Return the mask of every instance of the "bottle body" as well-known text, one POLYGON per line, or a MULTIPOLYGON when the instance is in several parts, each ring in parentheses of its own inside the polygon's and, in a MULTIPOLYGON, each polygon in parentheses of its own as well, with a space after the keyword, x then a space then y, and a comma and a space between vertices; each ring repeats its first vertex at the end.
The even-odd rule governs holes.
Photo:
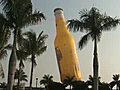
POLYGON ((55 47, 55 48, 57 59, 59 70, 62 83, 66 77, 74 77, 74 80, 81 80, 81 73, 79 68, 78 59, 76 51, 76 48, 74 40, 72 36, 68 30, 66 24, 64 17, 63 12, 62 10, 57 10, 57 13, 55 13, 56 19, 56 35, 54 43, 55 47))

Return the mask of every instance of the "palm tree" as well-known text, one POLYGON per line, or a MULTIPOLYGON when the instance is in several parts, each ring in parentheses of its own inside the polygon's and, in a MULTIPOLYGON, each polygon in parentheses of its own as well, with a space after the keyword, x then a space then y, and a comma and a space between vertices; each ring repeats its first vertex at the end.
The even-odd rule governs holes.
POLYGON ((1 12, 0 17, 1 22, 2 22, 4 23, 0 23, 1 24, 0 26, 4 27, 4 28, 9 30, 13 30, 13 35, 14 33, 13 40, 13 46, 11 54, 9 59, 8 74, 8 81, 7 81, 8 83, 7 90, 12 90, 14 81, 14 76, 16 68, 16 63, 17 57, 16 52, 17 46, 16 48, 17 44, 16 45, 17 41, 17 37, 18 31, 22 29, 24 27, 26 27, 30 25, 38 24, 39 21, 40 23, 42 19, 45 19, 44 15, 38 11, 35 10, 33 13, 32 9, 32 5, 31 0, 21 0, 23 1, 19 0, 0 0, 0 4, 2 4, 4 13, 2 14, 1 12))
POLYGON ((31 57, 31 63, 32 61, 31 65, 31 69, 30 82, 30 90, 32 87, 32 83, 33 73, 33 69, 35 65, 37 65, 36 61, 35 57, 36 59, 36 54, 38 56, 45 52, 47 47, 45 44, 45 39, 49 36, 47 34, 43 34, 43 30, 38 36, 38 38, 35 32, 31 31, 28 32, 24 33, 24 34, 26 37, 25 45, 26 51, 31 57))
POLYGON ((15 76, 14 78, 18 80, 17 86, 18 86, 17 90, 19 90, 20 86, 19 88, 21 81, 23 81, 27 82, 28 80, 27 81, 27 76, 23 70, 16 69, 15 76))
MULTIPOLYGON (((25 61, 26 60, 28 55, 27 52, 25 52, 23 48, 20 49, 16 51, 18 52, 16 52, 19 62, 19 69, 17 70, 20 71, 16 73, 21 73, 23 71, 24 65, 23 61, 25 61)), ((20 77, 21 74, 17 74, 19 75, 18 80, 18 86, 17 84, 18 90, 19 90, 20 80, 21 75, 20 77)))
MULTIPOLYGON (((93 88, 94 77, 93 79, 92 75, 89 75, 89 80, 86 81, 86 84, 89 88, 89 86, 93 86, 90 88, 93 88)), ((102 84, 100 80, 101 78, 102 77, 98 77, 99 86, 102 84)))
POLYGON ((76 31, 86 32, 87 34, 82 37, 79 43, 79 48, 82 49, 84 45, 85 46, 86 45, 89 39, 93 39, 91 40, 94 41, 94 50, 93 65, 93 69, 94 85, 94 90, 98 90, 98 68, 99 70, 98 61, 97 46, 98 41, 99 42, 103 31, 107 31, 112 29, 112 28, 117 26, 119 23, 119 19, 113 18, 109 16, 108 16, 105 14, 101 14, 99 10, 97 8, 93 7, 92 8, 90 11, 86 10, 84 10, 79 13, 80 15, 80 20, 75 19, 77 20, 72 19, 74 20, 68 20, 68 25, 70 29, 73 28, 74 30, 74 31, 78 32, 76 31))
POLYGON ((110 83, 111 90, 116 84, 116 90, 119 90, 120 88, 120 80, 119 79, 120 75, 119 74, 115 74, 114 76, 113 74, 113 81, 111 82, 110 83))
POLYGON ((93 89, 93 79, 92 75, 89 75, 89 80, 86 81, 86 86, 87 84, 88 89, 93 89))
POLYGON ((71 77, 67 76, 66 77, 63 82, 63 83, 65 87, 70 86, 70 90, 72 90, 72 85, 74 81, 74 76, 71 77))
MULTIPOLYGON (((24 39, 22 31, 18 31, 17 38, 18 48, 16 52, 18 60, 19 60, 19 69, 17 70, 22 71, 23 71, 24 66, 25 68, 24 61, 27 60, 28 53, 24 50, 24 45, 25 39, 24 39)), ((22 74, 19 74, 18 83, 17 88, 18 86, 18 90, 19 90, 20 77, 22 77, 20 75, 22 74)), ((19 73, 20 73, 20 72, 19 71, 19 73)))
POLYGON ((44 78, 40 81, 40 85, 44 84, 43 85, 45 86, 46 90, 47 88, 49 85, 49 84, 53 83, 53 76, 52 76, 48 74, 49 75, 45 75, 41 78, 44 78))

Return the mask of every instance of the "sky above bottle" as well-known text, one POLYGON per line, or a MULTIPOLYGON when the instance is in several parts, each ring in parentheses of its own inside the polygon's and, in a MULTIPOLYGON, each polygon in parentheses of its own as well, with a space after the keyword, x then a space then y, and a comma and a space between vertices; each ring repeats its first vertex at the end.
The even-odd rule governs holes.
MULTIPOLYGON (((27 28, 27 30, 32 29, 36 32, 39 33, 43 30, 45 34, 47 34, 49 35, 46 45, 48 46, 47 51, 38 57, 36 58, 37 62, 37 66, 34 69, 34 75, 33 82, 33 86, 35 86, 36 78, 42 79, 42 76, 45 74, 49 74, 54 76, 54 80, 56 81, 60 81, 59 71, 58 69, 56 56, 54 46, 54 41, 56 33, 55 20, 54 13, 54 9, 59 7, 63 9, 64 11, 65 18, 66 20, 73 19, 79 19, 79 11, 86 9, 90 10, 93 7, 95 7, 99 9, 101 13, 105 13, 110 16, 120 18, 120 9, 119 3, 120 5, 120 0, 32 0, 33 4, 33 8, 42 12, 46 17, 46 21, 44 21, 38 25, 32 26, 27 28)), ((101 81, 110 82, 112 79, 112 75, 115 74, 120 74, 120 39, 120 27, 118 26, 117 28, 112 30, 108 32, 103 32, 102 35, 101 40, 98 44, 98 49, 99 69, 99 76, 101 77, 101 81)), ((80 39, 85 33, 80 32, 76 33, 71 32, 75 40, 77 49, 77 53, 79 58, 79 63, 82 75, 82 79, 86 81, 87 80, 89 75, 92 75, 93 47, 93 42, 91 41, 89 41, 87 45, 81 50, 79 50, 78 45, 78 43, 80 39)), ((5 75, 6 78, 2 80, 4 81, 7 81, 7 77, 8 59, 4 61, 2 61, 2 62, 6 76, 5 75)), ((30 68, 31 64, 28 60, 26 63, 25 61, 25 71, 29 78, 30 72, 30 68)), ((25 84, 29 86, 29 82, 25 84)))

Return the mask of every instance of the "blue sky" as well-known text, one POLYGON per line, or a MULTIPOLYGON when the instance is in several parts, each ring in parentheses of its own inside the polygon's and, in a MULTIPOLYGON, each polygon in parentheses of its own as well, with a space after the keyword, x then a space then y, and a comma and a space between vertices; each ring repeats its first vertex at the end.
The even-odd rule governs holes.
MULTIPOLYGON (((119 19, 120 15, 120 5, 119 7, 120 0, 32 0, 34 9, 36 9, 44 13, 46 17, 46 21, 44 21, 39 25, 32 26, 27 29, 34 29, 35 32, 40 33, 40 31, 44 30, 44 33, 49 35, 48 39, 46 44, 48 47, 47 51, 42 55, 36 58, 38 63, 34 70, 33 86, 35 86, 35 80, 36 76, 40 80, 44 74, 49 74, 54 76, 54 80, 59 81, 59 74, 54 46, 55 32, 56 34, 55 19, 54 14, 53 12, 55 8, 60 7, 64 10, 64 12, 66 20, 75 18, 79 18, 79 16, 78 12, 83 9, 91 9, 92 6, 96 7, 103 13, 105 13, 106 11, 107 15, 109 15, 115 17, 117 16, 119 19)), ((112 80, 112 75, 115 74, 120 74, 120 38, 120 27, 117 27, 116 29, 109 32, 103 32, 101 39, 101 41, 98 45, 99 67, 99 74, 102 79, 100 80, 108 82, 112 80)), ((79 50, 78 46, 78 42, 83 35, 85 35, 80 32, 78 33, 70 33, 73 35, 76 42, 77 49, 77 53, 79 58, 79 63, 82 75, 82 79, 85 80, 87 80, 89 75, 92 75, 92 65, 93 49, 93 45, 92 41, 89 41, 87 45, 88 46, 85 46, 83 50, 79 50)), ((28 61, 29 62, 25 62, 26 66, 25 71, 28 75, 29 77, 30 73, 30 67, 31 63, 28 61)), ((7 71, 8 66, 7 65, 8 60, 4 60, 6 61, 2 61, 3 66, 5 71, 7 71)), ((6 77, 3 81, 5 80, 6 82, 7 75, 6 77)), ((7 74, 7 72, 5 72, 6 76, 7 74)), ((29 83, 26 84, 29 85, 29 83)))

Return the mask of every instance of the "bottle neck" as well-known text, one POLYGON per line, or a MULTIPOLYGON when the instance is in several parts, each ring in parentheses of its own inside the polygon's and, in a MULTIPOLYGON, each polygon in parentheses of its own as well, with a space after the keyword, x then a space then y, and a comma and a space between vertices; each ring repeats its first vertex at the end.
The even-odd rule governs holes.
POLYGON ((57 34, 63 34, 63 30, 64 32, 67 31, 67 27, 65 19, 63 14, 60 14, 56 16, 56 30, 57 34))

